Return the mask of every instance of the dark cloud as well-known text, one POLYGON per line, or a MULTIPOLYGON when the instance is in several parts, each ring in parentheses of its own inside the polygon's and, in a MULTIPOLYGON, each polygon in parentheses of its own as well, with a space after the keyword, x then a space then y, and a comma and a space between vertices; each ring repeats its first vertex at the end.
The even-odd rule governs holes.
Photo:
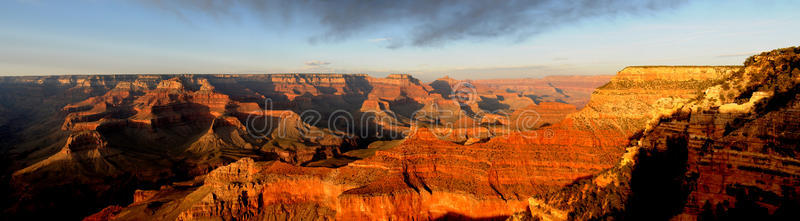
POLYGON ((318 33, 311 33, 309 39, 311 43, 338 41, 367 33, 382 28, 390 28, 401 27, 403 33, 398 36, 379 36, 388 39, 387 47, 392 48, 407 46, 439 46, 451 41, 466 40, 482 40, 500 37, 510 37, 516 40, 524 40, 534 35, 565 25, 574 24, 588 18, 611 17, 622 15, 647 15, 666 9, 671 9, 683 4, 687 0, 577 0, 573 1, 557 0, 425 0, 413 1, 391 0, 332 0, 326 1, 292 0, 283 1, 279 0, 137 0, 175 14, 184 19, 188 13, 197 13, 219 19, 240 19, 244 13, 265 20, 273 20, 277 19, 281 22, 302 21, 316 21, 324 28, 318 33))

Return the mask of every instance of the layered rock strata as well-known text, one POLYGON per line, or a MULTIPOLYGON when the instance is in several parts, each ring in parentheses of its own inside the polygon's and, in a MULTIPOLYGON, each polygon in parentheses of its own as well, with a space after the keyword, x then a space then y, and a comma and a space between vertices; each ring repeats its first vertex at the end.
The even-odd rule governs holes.
MULTIPOLYGON (((658 95, 659 88, 651 88, 645 81, 619 88, 613 81, 593 95, 588 107, 567 116, 564 120, 536 130, 514 130, 498 131, 494 128, 460 130, 460 133, 452 133, 458 128, 440 128, 432 124, 409 125, 410 133, 399 143, 390 147, 374 149, 372 155, 361 160, 356 160, 336 169, 300 167, 277 162, 255 162, 243 160, 212 172, 227 175, 223 176, 210 175, 203 185, 191 190, 176 198, 151 198, 148 202, 159 202, 167 206, 150 212, 166 219, 193 219, 246 217, 255 219, 312 218, 369 220, 380 219, 503 218, 528 208, 528 197, 556 190, 569 185, 577 179, 589 176, 614 167, 629 143, 629 137, 644 129, 646 121, 664 111, 674 108, 676 102, 685 102, 702 91, 708 82, 720 79, 716 75, 712 80, 703 76, 677 82, 672 87, 680 88, 681 93, 658 95), (465 137, 484 139, 480 134, 496 134, 477 142, 466 139, 465 143, 454 142, 453 134, 473 134, 465 137), (611 107, 632 104, 637 104, 634 110, 603 112, 611 107), (611 98, 611 94, 625 95, 624 99, 611 98)), ((477 85, 477 102, 463 104, 450 101, 451 108, 483 110, 503 104, 497 95, 482 94, 477 85)), ((440 79, 441 83, 431 84, 432 92, 446 99, 459 94, 441 92, 460 87, 464 81, 440 79)), ((537 104, 532 100, 524 108, 516 109, 518 114, 527 108, 566 110, 569 106, 542 102, 537 104)), ((140 204, 127 207, 119 212, 117 218, 122 220, 136 217, 145 208, 140 204)), ((362 108, 390 108, 397 101, 379 100, 362 106, 362 108)), ((454 118, 454 122, 463 121, 469 110, 454 118)), ((675 74, 694 76, 695 68, 689 68, 686 72, 675 74)), ((518 100, 505 105, 510 107, 519 104, 518 100)), ((420 109, 432 108, 425 103, 420 109)), ((549 118, 558 118, 541 111, 549 118)), ((622 77, 615 82, 628 81, 622 77)))
MULTIPOLYGON (((431 85, 401 74, 378 78, 361 75, 329 74, 276 74, 272 75, 129 75, 0 77, 1 100, 0 133, 9 138, 1 141, 8 164, 4 165, 5 195, 4 213, 20 218, 47 216, 36 211, 49 210, 67 217, 83 216, 109 204, 125 205, 132 201, 146 201, 151 198, 133 194, 135 188, 149 189, 205 174, 215 168, 246 157, 260 161, 275 160, 296 166, 303 165, 338 167, 392 148, 399 142, 385 140, 408 137, 415 127, 443 128, 448 125, 459 125, 450 131, 437 130, 437 139, 446 140, 441 144, 456 147, 466 143, 483 149, 490 138, 520 129, 511 127, 509 118, 523 110, 539 110, 543 120, 552 123, 574 110, 574 106, 535 101, 531 92, 509 94, 481 90, 477 100, 459 103, 449 94, 436 93, 431 85), (329 117, 346 112, 357 122, 366 121, 371 123, 356 125, 354 130, 327 124, 329 117), (303 113, 308 109, 320 112, 316 122, 303 113), (377 136, 388 131, 400 132, 395 136, 377 136)), ((103 210, 107 216, 119 210, 121 206, 103 210)), ((521 129, 531 130, 543 126, 541 122, 521 129)), ((571 94, 570 89, 562 89, 562 93, 571 94)))
POLYGON ((798 85, 800 81, 800 48, 794 47, 767 52, 748 58, 744 68, 704 91, 698 98, 677 107, 670 113, 654 118, 643 135, 631 149, 633 158, 628 157, 616 167, 591 178, 582 180, 559 191, 543 194, 530 199, 530 210, 516 218, 539 217, 553 220, 626 218, 631 219, 651 218, 684 220, 749 219, 765 219, 788 220, 798 216, 800 172, 797 144, 798 119, 800 100, 798 85))

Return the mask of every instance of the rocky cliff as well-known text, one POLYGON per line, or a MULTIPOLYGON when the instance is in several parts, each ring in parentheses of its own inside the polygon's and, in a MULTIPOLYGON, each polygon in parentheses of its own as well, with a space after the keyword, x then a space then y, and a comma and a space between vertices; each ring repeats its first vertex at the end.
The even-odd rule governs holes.
POLYGON ((791 220, 798 216, 800 183, 797 153, 798 131, 798 115, 800 72, 800 48, 794 47, 767 52, 748 58, 743 69, 734 72, 705 90, 695 98, 654 119, 631 149, 630 154, 616 167, 591 178, 581 180, 561 190, 531 197, 529 211, 515 218, 536 217, 554 220, 577 219, 604 219, 619 218, 636 219, 649 218, 682 220, 751 219, 791 220))
POLYGON ((663 113, 667 113, 703 93, 704 90, 720 82, 742 68, 741 66, 639 66, 637 67, 628 67, 622 70, 607 84, 600 87, 592 93, 591 99, 584 110, 566 117, 573 122, 576 127, 588 129, 607 129, 619 132, 622 136, 627 137, 642 129, 647 121, 663 113))

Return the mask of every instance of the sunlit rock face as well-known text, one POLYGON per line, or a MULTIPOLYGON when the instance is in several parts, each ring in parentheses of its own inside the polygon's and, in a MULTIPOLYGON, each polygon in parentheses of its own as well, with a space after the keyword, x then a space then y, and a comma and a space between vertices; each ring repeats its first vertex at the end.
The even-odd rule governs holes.
POLYGON ((793 47, 766 52, 746 59, 744 68, 732 73, 702 92, 694 99, 652 119, 640 138, 636 138, 626 157, 615 167, 590 178, 580 180, 574 185, 530 198, 529 213, 516 214, 518 218, 579 219, 600 219, 615 218, 638 219, 647 218, 683 220, 752 219, 790 220, 798 216, 800 185, 800 170, 797 145, 799 124, 795 119, 799 118, 800 99, 798 87, 800 80, 800 48, 793 47))
POLYGON ((720 94, 706 93, 702 101, 681 109, 656 127, 642 142, 643 147, 658 149, 670 149, 669 142, 675 140, 683 142, 673 148, 686 148, 686 202, 678 214, 677 218, 729 218, 735 216, 756 218, 770 216, 780 219, 796 216, 800 198, 800 161, 797 144, 800 138, 795 131, 800 131, 800 122, 791 119, 800 118, 800 100, 798 86, 800 82, 800 48, 788 48, 763 53, 747 59, 744 70, 722 83, 720 94))
POLYGON ((702 94, 704 90, 720 82, 742 68, 741 66, 676 66, 638 66, 624 68, 607 84, 594 91, 588 105, 580 112, 568 116, 578 128, 591 129, 606 129, 616 131, 627 137, 644 128, 647 121, 664 113, 669 113, 674 109, 702 94))

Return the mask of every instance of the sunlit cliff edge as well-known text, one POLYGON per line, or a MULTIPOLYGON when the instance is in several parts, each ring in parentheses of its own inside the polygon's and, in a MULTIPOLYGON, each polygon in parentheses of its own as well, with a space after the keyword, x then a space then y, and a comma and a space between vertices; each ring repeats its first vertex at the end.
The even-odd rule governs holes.
POLYGON ((548 220, 627 219, 671 219, 675 220, 760 219, 791 220, 798 216, 800 161, 797 157, 798 130, 800 126, 794 119, 798 118, 798 84, 800 80, 800 48, 792 47, 762 53, 746 59, 744 68, 722 75, 722 79, 706 89, 696 97, 676 106, 650 120, 642 133, 634 137, 625 157, 616 166, 597 175, 578 181, 560 190, 534 196, 529 199, 529 209, 510 218, 512 220, 539 219, 548 220))

